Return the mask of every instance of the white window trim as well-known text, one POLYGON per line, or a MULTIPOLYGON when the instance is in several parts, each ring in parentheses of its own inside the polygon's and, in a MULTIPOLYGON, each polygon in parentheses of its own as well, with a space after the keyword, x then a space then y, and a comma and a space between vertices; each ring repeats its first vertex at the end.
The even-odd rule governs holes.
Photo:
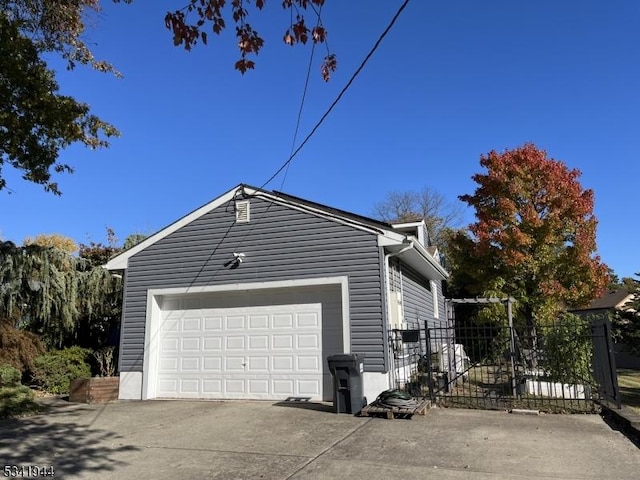
POLYGON ((432 280, 430 282, 433 301, 433 317, 437 319, 438 317, 439 319, 439 304, 438 285, 436 281, 432 280))

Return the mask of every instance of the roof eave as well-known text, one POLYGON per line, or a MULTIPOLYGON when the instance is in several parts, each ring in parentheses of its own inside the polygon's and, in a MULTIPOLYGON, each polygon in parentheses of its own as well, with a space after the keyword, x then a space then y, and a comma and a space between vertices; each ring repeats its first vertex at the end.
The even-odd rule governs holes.
POLYGON ((431 280, 445 280, 449 278, 449 274, 426 249, 414 237, 401 235, 393 232, 385 232, 385 235, 380 235, 378 239, 378 243, 391 253, 397 252, 407 249, 398 255, 403 261, 427 278, 431 280), (411 248, 406 249, 407 245, 411 245, 411 248))

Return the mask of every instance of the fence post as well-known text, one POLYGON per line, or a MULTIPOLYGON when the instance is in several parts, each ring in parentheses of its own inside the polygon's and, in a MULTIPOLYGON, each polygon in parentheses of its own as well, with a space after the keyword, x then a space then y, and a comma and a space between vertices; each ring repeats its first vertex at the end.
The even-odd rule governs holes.
POLYGON ((517 398, 517 390, 515 360, 515 343, 513 322, 512 309, 512 299, 508 297, 507 302, 507 308, 509 328, 510 342, 510 356, 511 378, 512 394, 514 399, 517 398))
POLYGON ((431 343, 429 330, 428 321, 425 320, 425 328, 426 350, 426 356, 425 360, 427 365, 429 396, 432 403, 436 402, 435 401, 434 382, 431 360, 431 343))

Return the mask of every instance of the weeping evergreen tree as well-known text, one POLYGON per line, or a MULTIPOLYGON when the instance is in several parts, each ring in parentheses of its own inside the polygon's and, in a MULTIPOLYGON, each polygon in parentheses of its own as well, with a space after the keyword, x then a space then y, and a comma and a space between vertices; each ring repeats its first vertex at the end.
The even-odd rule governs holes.
POLYGON ((122 281, 104 269, 93 264, 90 260, 72 255, 59 249, 34 245, 17 246, 11 242, 0 242, 0 321, 7 326, 30 331, 39 335, 47 347, 59 348, 71 345, 79 345, 95 349, 104 346, 108 340, 109 332, 118 327, 122 296, 122 281))

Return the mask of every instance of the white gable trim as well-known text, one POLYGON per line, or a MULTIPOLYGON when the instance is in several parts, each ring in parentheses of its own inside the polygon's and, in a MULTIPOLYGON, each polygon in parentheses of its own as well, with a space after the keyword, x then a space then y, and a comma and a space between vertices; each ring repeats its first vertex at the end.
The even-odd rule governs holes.
POLYGON ((109 260, 104 267, 109 270, 122 270, 128 268, 128 259, 153 244, 202 216, 212 210, 228 202, 234 198, 241 189, 239 186, 221 196, 185 216, 149 237, 140 243, 109 260))
MULTIPOLYGON (((293 200, 284 199, 274 194, 243 185, 239 185, 233 189, 190 213, 144 240, 140 243, 109 260, 104 267, 109 270, 124 270, 128 268, 128 260, 133 256, 211 211, 231 201, 242 193, 248 196, 262 197, 275 203, 339 223, 359 230, 377 234, 378 238, 378 245, 386 247, 391 250, 395 247, 406 244, 407 236, 399 232, 387 229, 374 227, 362 224, 356 220, 325 211, 320 208, 298 203, 293 200)), ((435 274, 443 279, 447 278, 448 274, 418 242, 414 242, 414 246, 407 255, 412 257, 412 263, 426 263, 431 274, 435 274)))
MULTIPOLYGON (((231 201, 242 192, 246 195, 250 196, 263 197, 269 201, 297 210, 337 222, 350 227, 369 232, 379 234, 383 229, 377 229, 361 224, 356 221, 310 206, 297 204, 293 201, 280 198, 277 194, 273 194, 245 186, 239 185, 223 195, 197 209, 149 237, 142 242, 109 260, 104 267, 109 270, 123 270, 128 268, 128 259, 162 239, 211 211, 231 201)), ((391 233, 389 230, 384 233, 391 233)))
POLYGON ((384 230, 382 227, 378 228, 369 227, 360 223, 355 220, 351 220, 336 214, 329 213, 321 209, 305 205, 300 205, 284 199, 275 194, 271 194, 266 192, 256 191, 252 194, 258 197, 262 196, 267 197, 269 201, 292 208, 292 209, 311 214, 316 216, 338 222, 344 225, 364 231, 374 233, 379 233, 384 230))

